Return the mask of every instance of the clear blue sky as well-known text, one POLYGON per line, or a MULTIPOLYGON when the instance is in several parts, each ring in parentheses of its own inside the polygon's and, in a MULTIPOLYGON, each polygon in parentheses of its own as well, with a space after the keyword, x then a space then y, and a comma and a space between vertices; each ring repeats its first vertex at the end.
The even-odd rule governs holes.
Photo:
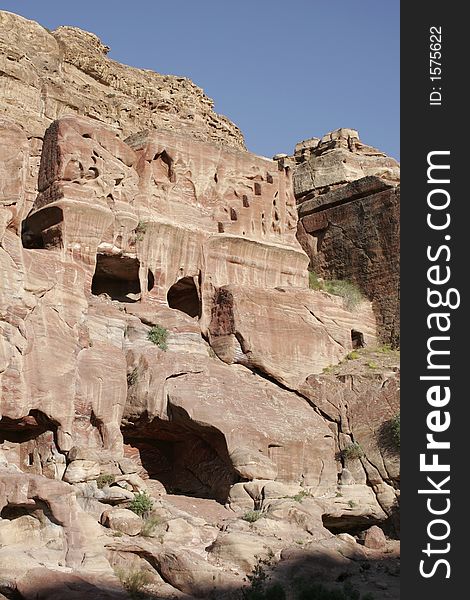
POLYGON ((399 0, 200 0, 44 0, 0 1, 0 7, 38 21, 50 29, 63 25, 73 25, 96 33, 111 49, 110 56, 121 62, 167 74, 188 76, 215 100, 215 110, 233 120, 243 131, 249 150, 269 157, 278 152, 290 153, 298 141, 342 127, 358 128, 362 140, 381 149, 395 157, 399 158, 399 0))

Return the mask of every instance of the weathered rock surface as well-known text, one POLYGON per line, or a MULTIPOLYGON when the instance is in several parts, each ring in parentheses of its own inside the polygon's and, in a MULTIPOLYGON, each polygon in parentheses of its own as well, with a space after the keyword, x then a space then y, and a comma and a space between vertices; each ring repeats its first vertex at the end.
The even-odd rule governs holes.
POLYGON ((365 533, 364 540, 364 544, 367 548, 374 549, 380 549, 386 546, 386 538, 382 530, 377 526, 371 526, 365 533))
POLYGON ((294 157, 279 159, 280 165, 289 165, 293 170, 294 188, 299 210, 298 239, 310 259, 310 269, 324 279, 348 280, 357 284, 368 299, 372 301, 377 320, 379 334, 383 341, 396 346, 399 342, 399 255, 400 251, 399 230, 400 173, 398 162, 377 150, 362 144, 355 130, 339 129, 319 139, 308 140, 297 145, 294 157))
POLYGON ((400 411, 399 394, 400 387, 399 368, 399 353, 385 348, 376 351, 366 348, 358 352, 357 358, 346 361, 322 375, 309 377, 300 390, 321 412, 334 422, 338 432, 335 438, 338 444, 338 453, 341 463, 339 470, 339 487, 334 497, 325 501, 332 511, 328 523, 334 530, 337 525, 364 519, 383 520, 383 512, 389 516, 393 527, 398 528, 396 514, 399 497, 400 468, 399 463, 399 444, 391 429, 392 421, 400 411), (353 442, 359 446, 361 452, 348 457, 347 449, 353 442))
POLYGON ((301 142, 296 145, 293 159, 295 164, 294 191, 297 199, 302 202, 305 196, 318 196, 346 183, 355 181, 368 176, 374 176, 379 177, 386 182, 395 185, 399 183, 400 178, 399 163, 379 150, 361 143, 357 130, 342 128, 329 133, 321 138, 314 138, 301 142))
POLYGON ((17 581, 17 591, 24 600, 82 600, 87 597, 96 600, 130 600, 130 596, 121 586, 115 575, 104 578, 102 574, 81 574, 64 572, 38 567, 30 570, 22 578, 17 581))
POLYGON ((263 372, 288 387, 296 389, 310 374, 319 373, 327 366, 338 363, 353 349, 352 331, 362 332, 365 344, 375 345, 376 341, 376 323, 367 301, 353 311, 345 309, 343 298, 320 292, 279 287, 273 290, 255 289, 230 285, 220 288, 215 298, 209 332, 211 345, 219 357, 229 364, 238 363, 263 372))
POLYGON ((198 139, 210 140, 235 147, 244 148, 243 137, 239 129, 225 117, 216 114, 213 110, 213 101, 197 86, 187 78, 161 74, 120 64, 106 57, 109 50, 95 35, 75 27, 60 27, 51 33, 39 24, 8 12, 0 11, 0 69, 3 73, 0 90, 0 111, 6 113, 17 122, 22 123, 31 136, 40 138, 50 123, 66 114, 78 114, 88 116, 128 135, 146 129, 160 128, 177 131, 198 139))
POLYGON ((101 517, 101 523, 113 530, 132 536, 138 535, 141 532, 143 523, 141 518, 130 510, 126 509, 113 508, 105 511, 101 517))
MULTIPOLYGON (((238 128, 212 111, 212 104, 192 82, 119 65, 106 57, 106 48, 94 35, 66 26, 51 33, 34 22, 0 11, 0 261, 0 580, 23 598, 123 598, 131 575, 154 597, 198 597, 239 598, 243 580, 262 558, 279 564, 280 579, 286 582, 309 555, 316 560, 304 572, 359 575, 358 561, 391 548, 371 549, 333 534, 388 522, 396 507, 399 475, 396 451, 387 447, 384 426, 398 411, 398 376, 396 362, 367 368, 367 355, 352 368, 357 334, 369 350, 378 342, 375 318, 369 301, 350 311, 342 298, 308 289, 307 261, 319 260, 318 274, 343 274, 335 260, 353 261, 352 275, 378 294, 395 291, 378 285, 382 257, 369 270, 355 262, 355 238, 370 235, 367 247, 391 257, 394 236, 385 237, 386 222, 378 223, 379 204, 395 192, 396 164, 360 143, 351 130, 337 132, 321 142, 297 148, 297 165, 318 164, 313 177, 301 176, 295 187, 313 185, 299 208, 305 236, 296 238, 298 215, 289 158, 276 162, 246 153, 238 128), (344 209, 341 227, 350 227, 352 247, 341 253, 342 238, 323 231, 324 254, 311 252, 326 213, 344 209), (148 518, 142 519, 127 509, 135 493, 144 491, 154 499, 148 518), (363 455, 348 459, 343 451, 354 441, 361 445, 363 455), (359 204, 373 216, 359 220, 359 204)), ((379 325, 391 333, 394 320, 383 318, 379 325)))
POLYGON ((299 205, 298 239, 310 258, 310 268, 318 275, 326 279, 344 279, 355 282, 373 303, 380 335, 383 341, 397 346, 399 339, 399 251, 399 214, 400 188, 386 184, 377 177, 366 177, 307 201, 299 205))

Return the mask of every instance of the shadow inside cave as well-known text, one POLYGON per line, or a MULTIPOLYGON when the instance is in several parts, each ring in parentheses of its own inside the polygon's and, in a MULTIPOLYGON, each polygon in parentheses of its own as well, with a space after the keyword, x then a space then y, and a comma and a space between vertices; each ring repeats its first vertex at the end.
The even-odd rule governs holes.
POLYGON ((144 417, 133 423, 122 428, 124 443, 138 450, 141 463, 150 478, 160 481, 166 489, 166 493, 213 499, 223 504, 227 500, 231 486, 241 479, 232 466, 225 438, 221 431, 214 427, 193 421, 183 408, 170 406, 171 420, 167 421, 156 418, 150 421, 144 417))

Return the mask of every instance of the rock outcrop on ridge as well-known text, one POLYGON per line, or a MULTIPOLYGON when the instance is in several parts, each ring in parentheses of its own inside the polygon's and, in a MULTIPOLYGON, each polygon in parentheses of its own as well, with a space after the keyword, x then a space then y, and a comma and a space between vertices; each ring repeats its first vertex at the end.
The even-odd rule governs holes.
MULTIPOLYGON (((374 524, 395 532, 399 482, 398 454, 389 427, 399 410, 397 353, 380 345, 373 305, 366 298, 352 308, 344 298, 308 288, 308 258, 297 238, 298 219, 292 165, 248 154, 236 126, 212 112, 210 100, 190 81, 126 67, 106 58, 106 49, 94 35, 67 26, 50 33, 36 23, 1 11, 0 171, 0 594, 18 598, 125 598, 133 580, 155 598, 239 598, 247 576, 261 564, 281 583, 320 577, 334 587, 345 573, 362 593, 378 587, 387 597, 396 597, 397 541, 382 540, 375 529, 367 537, 385 543, 380 548, 360 543, 365 531, 374 524), (386 573, 379 564, 385 554, 391 562, 386 573)), ((383 165, 378 163, 363 171, 374 181, 383 165)), ((321 257, 326 272, 330 254, 321 257)))
POLYGON ((340 129, 319 138, 313 138, 297 144, 294 156, 280 159, 280 163, 292 167, 295 194, 299 211, 298 240, 310 259, 309 268, 322 278, 354 281, 373 303, 380 338, 383 342, 399 346, 399 280, 400 248, 399 229, 400 173, 398 163, 378 150, 362 143, 356 130, 340 129))

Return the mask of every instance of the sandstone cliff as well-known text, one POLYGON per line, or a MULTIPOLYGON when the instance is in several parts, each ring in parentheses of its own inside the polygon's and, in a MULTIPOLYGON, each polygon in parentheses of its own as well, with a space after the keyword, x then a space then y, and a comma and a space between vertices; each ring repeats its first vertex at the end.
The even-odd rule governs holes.
POLYGON ((309 269, 325 279, 349 280, 357 284, 373 305, 381 341, 399 346, 399 280, 400 248, 399 225, 400 174, 398 162, 380 151, 361 142, 357 131, 349 129, 339 129, 320 138, 312 138, 296 145, 294 156, 280 159, 280 164, 292 168, 295 195, 298 205, 299 220, 297 238, 310 259, 309 269))
MULTIPOLYGON (((390 441, 388 427, 399 411, 397 355, 378 345, 376 316, 368 299, 352 309, 342 297, 308 289, 308 258, 296 237, 298 221, 292 166, 246 153, 238 128, 212 111, 211 101, 190 81, 122 66, 106 58, 106 49, 94 35, 67 26, 50 33, 37 24, 1 11, 0 161, 0 593, 21 598, 124 598, 136 572, 148 593, 160 598, 235 598, 259 560, 268 561, 278 582, 321 577, 334 586, 345 572, 363 593, 378 583, 396 594, 396 573, 373 566, 365 575, 362 562, 396 554, 396 544, 370 532, 362 544, 363 531, 376 523, 395 531, 399 478, 397 448, 390 441)), ((323 257, 325 266, 334 261, 334 254, 323 257)))

